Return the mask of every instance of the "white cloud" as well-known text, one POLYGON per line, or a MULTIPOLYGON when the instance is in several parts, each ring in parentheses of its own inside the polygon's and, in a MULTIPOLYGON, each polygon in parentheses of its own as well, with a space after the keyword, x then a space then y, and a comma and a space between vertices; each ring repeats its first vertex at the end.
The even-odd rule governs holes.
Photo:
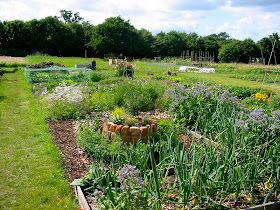
POLYGON ((231 4, 227 4, 227 5, 222 7, 221 10, 232 15, 232 19, 229 24, 230 26, 226 28, 229 33, 235 37, 242 39, 250 37, 256 40, 258 40, 274 32, 279 32, 280 26, 278 19, 280 13, 273 11, 267 11, 267 9, 263 7, 259 7, 253 6, 251 7, 247 5, 245 6, 240 6, 236 7, 231 4))

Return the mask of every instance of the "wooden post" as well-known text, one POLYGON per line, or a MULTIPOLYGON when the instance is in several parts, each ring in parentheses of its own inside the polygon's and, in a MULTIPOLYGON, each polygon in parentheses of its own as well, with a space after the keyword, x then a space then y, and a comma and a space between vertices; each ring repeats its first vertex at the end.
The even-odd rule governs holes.
POLYGON ((262 48, 260 44, 260 47, 262 59, 263 64, 265 65, 265 60, 263 54, 262 48))
POLYGON ((84 54, 85 58, 87 58, 87 49, 85 49, 84 54))
POLYGON ((274 53, 275 65, 277 65, 277 61, 275 51, 275 47, 274 49, 274 53))
POLYGON ((193 57, 194 55, 193 51, 191 51, 191 61, 195 60, 194 59, 193 57))
POLYGON ((274 53, 274 48, 276 43, 276 39, 273 44, 271 53, 269 58, 268 65, 270 65, 270 61, 272 56, 273 51, 274 53))

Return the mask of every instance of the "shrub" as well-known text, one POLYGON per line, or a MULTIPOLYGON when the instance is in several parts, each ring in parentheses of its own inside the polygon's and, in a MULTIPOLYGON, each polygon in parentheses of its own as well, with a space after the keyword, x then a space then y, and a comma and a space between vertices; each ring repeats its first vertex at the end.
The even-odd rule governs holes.
POLYGON ((129 117, 127 117, 125 121, 125 124, 129 126, 135 126, 138 122, 138 121, 135 117, 131 116, 129 117))
POLYGON ((98 82, 104 79, 105 77, 102 73, 98 72, 92 72, 91 79, 92 82, 98 82))
POLYGON ((263 90, 255 88, 241 87, 228 87, 228 90, 238 97, 240 99, 244 99, 248 97, 252 97, 251 96, 256 94, 254 93, 261 92, 266 92, 263 90))
POLYGON ((221 63, 222 62, 228 63, 233 62, 238 62, 240 58, 240 51, 237 43, 236 42, 233 42, 225 44, 220 48, 219 52, 218 57, 221 63))
POLYGON ((117 67, 116 76, 120 76, 133 77, 134 73, 134 70, 132 65, 127 62, 123 62, 117 65, 117 67))
POLYGON ((269 97, 269 102, 268 100, 269 106, 273 109, 280 109, 280 96, 278 95, 273 95, 270 99, 269 97))
POLYGON ((10 68, 15 67, 22 67, 26 66, 26 64, 12 63, 0 63, 0 67, 6 67, 10 68))
POLYGON ((143 81, 145 82, 128 82, 120 86, 117 90, 117 101, 116 101, 118 105, 123 105, 133 115, 141 111, 149 111, 155 109, 157 102, 163 95, 164 89, 162 85, 160 83, 156 82, 147 82, 143 81))
MULTIPOLYGON (((107 139, 102 137, 103 136, 99 133, 98 126, 94 127, 88 123, 84 123, 80 125, 78 133, 78 142, 81 147, 94 159, 105 161, 114 164, 121 165, 128 162, 132 164, 137 166, 143 172, 147 166, 148 156, 148 145, 144 144, 139 141, 137 145, 131 145, 131 147, 126 146, 119 136, 115 136, 114 142, 107 139)), ((98 124, 98 119, 94 119, 94 124, 98 124)))
POLYGON ((81 146, 93 159, 97 159, 106 161, 110 161, 122 151, 121 147, 123 147, 123 142, 116 139, 115 141, 110 143, 105 139, 102 136, 98 131, 92 128, 89 125, 85 124, 81 125, 79 129, 78 142, 81 146))
POLYGON ((115 107, 115 108, 112 113, 113 116, 119 116, 124 118, 126 115, 125 111, 123 111, 125 110, 120 107, 115 107))
POLYGON ((79 118, 82 114, 83 115, 90 111, 88 111, 88 107, 87 107, 81 103, 70 102, 62 101, 55 101, 47 105, 46 114, 46 119, 51 120, 73 119, 79 118))
POLYGON ((238 103, 238 98, 232 94, 227 90, 223 90, 219 87, 213 86, 207 86, 199 84, 189 88, 184 86, 178 85, 173 93, 171 91, 170 95, 172 95, 173 100, 172 111, 177 122, 181 126, 199 130, 206 133, 210 132, 213 133, 220 125, 221 118, 220 114, 227 117, 229 119, 231 119, 231 115, 235 112, 237 101, 238 103))
POLYGON ((126 113, 125 112, 122 108, 118 107, 117 107, 113 110, 112 115, 112 116, 110 120, 110 121, 116 124, 124 124, 125 120, 126 113))
POLYGON ((98 83, 101 85, 109 85, 122 83, 127 80, 131 80, 128 78, 112 77, 107 77, 109 78, 105 78, 98 83))
POLYGON ((94 92, 93 95, 88 101, 90 108, 95 111, 106 111, 111 110, 114 108, 115 104, 115 96, 113 92, 109 91, 105 92, 94 92))
POLYGON ((110 86, 106 89, 101 87, 94 92, 92 97, 90 100, 91 108, 97 111, 105 111, 112 110, 116 106, 123 107, 127 109, 133 115, 141 111, 149 111, 155 109, 158 101, 160 100, 163 95, 164 91, 164 86, 158 82, 142 81, 123 81, 125 82, 110 86))

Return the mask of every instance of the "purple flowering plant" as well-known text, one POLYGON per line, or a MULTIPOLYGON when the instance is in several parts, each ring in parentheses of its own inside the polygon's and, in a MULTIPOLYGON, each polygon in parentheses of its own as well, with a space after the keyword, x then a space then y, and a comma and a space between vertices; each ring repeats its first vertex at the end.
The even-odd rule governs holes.
POLYGON ((144 181, 142 177, 140 175, 140 170, 135 167, 137 166, 128 165, 130 164, 125 164, 121 169, 117 178, 121 185, 121 189, 125 190, 129 190, 136 186, 141 187, 144 185, 144 181))
POLYGON ((239 103, 239 99, 227 90, 223 90, 220 86, 209 86, 202 84, 196 84, 192 86, 187 86, 180 84, 173 84, 173 89, 166 92, 167 97, 172 98, 172 104, 171 109, 176 121, 181 125, 185 127, 194 128, 207 132, 210 132, 211 130, 215 130, 215 126, 218 122, 217 118, 219 118, 217 112, 223 109, 222 113, 228 113, 230 116, 234 109, 235 110, 239 103))

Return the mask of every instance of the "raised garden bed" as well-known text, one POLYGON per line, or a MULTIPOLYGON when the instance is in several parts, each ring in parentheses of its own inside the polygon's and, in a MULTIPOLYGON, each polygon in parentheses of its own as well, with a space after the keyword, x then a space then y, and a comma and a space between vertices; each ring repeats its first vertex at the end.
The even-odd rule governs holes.
MULTIPOLYGON (((78 200, 80 207, 84 210, 95 210, 99 208, 95 207, 90 207, 93 206, 89 204, 81 186, 79 186, 80 179, 76 179, 70 184, 74 186, 75 194, 78 200)), ((254 207, 243 208, 243 210, 279 210, 280 208, 280 201, 276 201, 278 202, 271 202, 259 205, 253 206, 254 207)))
POLYGON ((85 196, 81 187, 80 185, 79 187, 79 183, 80 179, 77 179, 75 180, 70 184, 74 187, 75 195, 81 208, 81 209, 86 210, 93 210, 93 208, 91 208, 85 196))

